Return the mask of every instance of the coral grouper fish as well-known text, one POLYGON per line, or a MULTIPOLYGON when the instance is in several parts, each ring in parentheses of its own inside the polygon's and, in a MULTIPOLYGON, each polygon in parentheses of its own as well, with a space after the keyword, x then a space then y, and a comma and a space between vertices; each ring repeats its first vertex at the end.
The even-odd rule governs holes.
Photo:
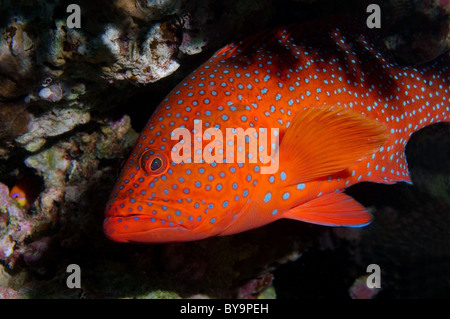
POLYGON ((131 155, 125 164, 107 204, 104 231, 110 239, 121 242, 140 242, 153 243, 196 240, 208 237, 233 234, 255 228, 283 218, 330 226, 364 226, 371 222, 371 217, 365 207, 343 192, 350 185, 365 181, 389 184, 401 181, 410 182, 404 148, 410 136, 416 131, 429 124, 448 120, 450 115, 449 90, 449 52, 431 64, 420 67, 401 67, 394 64, 389 55, 381 53, 376 30, 370 30, 362 23, 349 27, 347 18, 278 29, 254 36, 221 49, 177 86, 158 107, 145 127, 131 155))

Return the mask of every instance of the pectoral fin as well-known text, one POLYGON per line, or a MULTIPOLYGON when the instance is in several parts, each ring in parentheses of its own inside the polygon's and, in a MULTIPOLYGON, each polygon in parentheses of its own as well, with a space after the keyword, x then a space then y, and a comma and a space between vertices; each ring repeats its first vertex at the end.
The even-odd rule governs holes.
POLYGON ((388 138, 385 127, 377 121, 371 119, 364 116, 342 108, 309 108, 301 112, 296 116, 287 130, 281 142, 279 151, 280 157, 280 165, 284 171, 289 172, 286 182, 291 185, 310 181, 320 177, 324 177, 348 168, 380 148, 388 138))

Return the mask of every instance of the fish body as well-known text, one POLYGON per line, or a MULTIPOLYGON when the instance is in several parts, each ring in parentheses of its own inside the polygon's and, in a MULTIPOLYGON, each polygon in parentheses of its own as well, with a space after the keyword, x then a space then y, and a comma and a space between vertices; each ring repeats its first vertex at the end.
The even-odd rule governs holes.
POLYGON ((424 126, 448 120, 450 115, 449 88, 449 52, 424 67, 399 67, 379 51, 376 33, 362 24, 351 27, 345 19, 322 22, 308 23, 301 26, 282 27, 227 46, 217 52, 176 87, 158 107, 143 130, 133 151, 123 168, 106 207, 104 226, 105 234, 114 241, 155 243, 196 240, 212 236, 232 234, 262 226, 281 218, 288 218, 322 225, 358 227, 370 224, 371 216, 364 207, 343 192, 348 186, 365 181, 389 184, 401 181, 410 182, 404 148, 410 136, 424 126), (225 134, 227 128, 236 133, 236 128, 249 129, 242 149, 227 149, 226 145, 237 140, 225 134), (273 163, 277 162, 270 173, 262 174, 262 170, 273 163), (244 150, 245 162, 238 163, 237 156, 244 150), (174 133, 176 128, 189 132, 190 136, 174 133), (185 161, 174 160, 174 153, 181 155, 185 161), (258 152, 250 146, 257 139, 258 152), (260 137, 265 134, 267 143, 261 143, 260 137), (225 160, 228 153, 233 160, 225 160))

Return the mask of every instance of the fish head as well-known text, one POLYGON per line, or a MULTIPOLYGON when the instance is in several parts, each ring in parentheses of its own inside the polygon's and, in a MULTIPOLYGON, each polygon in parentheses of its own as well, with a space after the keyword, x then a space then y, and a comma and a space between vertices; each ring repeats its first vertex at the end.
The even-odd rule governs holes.
POLYGON ((10 194, 11 198, 15 200, 22 208, 28 209, 37 197, 41 189, 41 181, 39 177, 33 176, 28 176, 20 178, 12 188, 10 194))
POLYGON ((22 207, 24 207, 28 202, 26 196, 26 195, 22 190, 15 188, 13 188, 11 192, 11 197, 22 207))
MULTIPOLYGON (((188 161, 178 161, 174 158, 173 151, 180 139, 171 140, 170 136, 173 129, 149 129, 156 126, 150 123, 141 135, 131 155, 124 164, 105 209, 104 231, 107 237, 115 241, 124 242, 156 243, 197 240, 216 235, 224 228, 232 217, 230 212, 239 211, 248 201, 252 179, 243 179, 247 168, 245 165, 188 161)), ((194 129, 192 121, 192 127, 187 124, 186 129, 192 132, 194 129)), ((193 139, 187 145, 193 146, 193 139)))
MULTIPOLYGON (((177 192, 169 186, 168 171, 177 170, 169 161, 169 154, 159 148, 141 147, 140 151, 136 148, 125 163, 115 185, 105 209, 104 232, 110 239, 120 242, 160 242, 167 238, 168 231, 175 234, 187 232, 186 226, 179 223, 175 225, 174 221, 176 214, 181 214, 181 210, 175 209, 177 202, 177 192)), ((172 238, 178 236, 172 234, 172 238)))

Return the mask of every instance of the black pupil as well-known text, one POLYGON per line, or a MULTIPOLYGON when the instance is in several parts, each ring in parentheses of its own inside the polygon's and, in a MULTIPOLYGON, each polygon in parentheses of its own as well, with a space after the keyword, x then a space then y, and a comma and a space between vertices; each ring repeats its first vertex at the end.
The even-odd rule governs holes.
POLYGON ((157 158, 153 159, 153 160, 151 164, 151 170, 154 171, 158 169, 162 166, 162 162, 160 158, 157 158))

